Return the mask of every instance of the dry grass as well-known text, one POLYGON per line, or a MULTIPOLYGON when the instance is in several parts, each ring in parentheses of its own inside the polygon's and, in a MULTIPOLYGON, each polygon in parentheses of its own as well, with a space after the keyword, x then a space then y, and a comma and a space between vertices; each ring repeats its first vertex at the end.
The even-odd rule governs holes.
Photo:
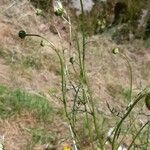
MULTIPOLYGON (((49 29, 53 21, 66 40, 68 31, 64 27, 65 23, 60 22, 60 20, 55 17, 48 22, 45 18, 36 16, 34 7, 26 0, 24 0, 14 3, 10 0, 0 2, 0 9, 1 13, 0 18, 0 54, 3 53, 0 57, 0 84, 9 86, 22 88, 27 90, 31 93, 39 93, 47 97, 51 104, 58 109, 58 114, 51 125, 46 125, 46 129, 57 136, 55 144, 58 150, 62 148, 64 145, 72 143, 68 131, 68 127, 64 121, 63 115, 63 111, 60 110, 62 104, 56 100, 53 96, 48 94, 53 94, 52 90, 58 97, 60 93, 60 84, 58 62, 53 52, 47 48, 41 48, 39 39, 26 39, 23 41, 19 39, 17 34, 20 29, 24 29, 30 33, 38 33, 44 35, 59 47, 61 46, 60 40, 57 34, 53 34, 49 29), (31 56, 34 63, 30 63, 31 56)), ((134 93, 137 93, 142 88, 141 85, 145 87, 150 84, 150 62, 150 50, 143 47, 143 44, 138 41, 134 41, 132 44, 116 45, 105 35, 97 36, 90 37, 89 41, 95 41, 87 44, 87 52, 86 59, 87 71, 91 88, 95 92, 93 92, 98 111, 100 112, 105 112, 109 119, 110 112, 106 106, 106 101, 109 102, 112 107, 122 110, 122 107, 126 104, 125 99, 121 93, 129 89, 129 80, 128 76, 129 74, 125 64, 125 61, 116 56, 113 56, 111 52, 114 47, 120 47, 123 52, 127 54, 132 63, 134 79, 133 83, 134 93)), ((23 149, 23 146, 28 144, 29 139, 32 139, 32 135, 27 132, 24 128, 36 128, 37 124, 37 120, 33 116, 28 113, 24 112, 25 113, 15 119, 0 120, 0 134, 5 134, 5 144, 6 150, 12 150, 10 149, 18 150, 23 149)), ((36 150, 41 149, 46 145, 39 144, 34 144, 36 150)), ((83 141, 87 150, 86 136, 83 141)), ((66 42, 64 39, 63 45, 64 49, 66 46, 66 42)), ((142 107, 143 111, 145 108, 143 105, 142 107)), ((149 114, 146 110, 145 113, 149 114)), ((82 128, 78 130, 82 131, 82 128)))

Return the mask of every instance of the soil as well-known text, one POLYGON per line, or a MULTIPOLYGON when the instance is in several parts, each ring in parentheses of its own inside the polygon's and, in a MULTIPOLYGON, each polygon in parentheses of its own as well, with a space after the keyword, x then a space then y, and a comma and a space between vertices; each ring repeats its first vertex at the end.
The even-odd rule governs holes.
MULTIPOLYGON (((40 39, 36 38, 35 39, 31 38, 22 40, 18 36, 18 32, 22 29, 29 33, 39 34, 45 37, 55 44, 58 47, 68 47, 68 32, 67 23, 56 16, 54 16, 48 20, 45 17, 36 15, 36 10, 29 1, 25 0, 18 1, 8 0, 1 0, 0 3, 0 84, 11 87, 25 89, 29 92, 34 93, 43 93, 49 100, 56 108, 61 108, 61 102, 57 101, 49 95, 49 89, 58 89, 57 93, 59 96, 61 87, 60 82, 60 78, 57 67, 59 68, 58 60, 54 51, 46 47, 40 47, 40 39), (42 59, 42 67, 39 69, 33 69, 31 66, 25 69, 20 65, 21 59, 19 59, 29 55, 37 55, 36 57, 42 59), (60 38, 56 31, 56 27, 61 36, 60 38), (45 55, 51 57, 44 59, 45 55)), ((92 91, 97 103, 97 108, 99 112, 103 111, 104 113, 107 108, 106 101, 110 103, 114 107, 120 107, 124 104, 118 95, 125 89, 129 89, 129 74, 125 60, 124 60, 118 56, 114 56, 112 53, 113 48, 119 47, 124 54, 126 54, 130 61, 133 69, 133 91, 136 93, 145 87, 150 85, 150 48, 144 46, 144 41, 137 40, 119 45, 114 43, 109 36, 103 34, 101 35, 92 36, 88 38, 89 43, 86 49, 87 52, 86 56, 87 72, 92 91)), ((31 137, 23 128, 30 126, 35 126, 36 122, 35 118, 26 113, 22 117, 18 117, 14 119, 2 120, 0 122, 0 135, 5 135, 5 146, 6 150, 21 150, 23 147, 31 137)), ((62 149, 63 146, 70 143, 70 139, 65 139, 69 131, 67 126, 66 128, 66 123, 58 117, 49 128, 52 133, 57 133, 57 138, 56 145, 57 149, 62 149)), ((44 149, 44 145, 37 145, 34 150, 44 149)))

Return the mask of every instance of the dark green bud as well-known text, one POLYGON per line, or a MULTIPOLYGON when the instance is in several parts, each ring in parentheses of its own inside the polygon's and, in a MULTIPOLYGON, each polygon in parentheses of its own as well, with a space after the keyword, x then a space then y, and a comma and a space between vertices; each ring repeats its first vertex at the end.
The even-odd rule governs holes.
POLYGON ((25 31, 24 30, 20 30, 18 34, 18 36, 22 39, 24 39, 26 36, 27 35, 25 31))
POLYGON ((40 43, 41 46, 44 47, 43 39, 40 43))
POLYGON ((148 93, 145 98, 145 103, 147 108, 150 110, 150 93, 148 93))
POLYGON ((53 13, 57 16, 62 16, 63 15, 63 11, 62 10, 58 10, 53 13))
POLYGON ((74 58, 72 56, 69 60, 69 61, 72 65, 74 62, 74 58))

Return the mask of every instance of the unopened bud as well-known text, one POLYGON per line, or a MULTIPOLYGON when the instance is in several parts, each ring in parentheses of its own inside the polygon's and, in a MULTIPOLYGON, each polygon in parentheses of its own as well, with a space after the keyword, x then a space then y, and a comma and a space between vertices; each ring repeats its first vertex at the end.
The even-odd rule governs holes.
POLYGON ((25 31, 24 30, 20 30, 18 34, 18 36, 22 39, 24 39, 26 36, 27 35, 25 31))
POLYGON ((118 54, 119 52, 119 48, 114 48, 112 51, 113 54, 118 54))

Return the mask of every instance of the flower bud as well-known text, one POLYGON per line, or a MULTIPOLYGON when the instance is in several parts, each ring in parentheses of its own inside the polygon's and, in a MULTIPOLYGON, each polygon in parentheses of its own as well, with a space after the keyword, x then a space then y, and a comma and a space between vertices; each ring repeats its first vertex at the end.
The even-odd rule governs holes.
POLYGON ((45 45, 43 41, 43 39, 40 43, 40 46, 44 47, 45 45))
POLYGON ((27 35, 25 31, 24 30, 20 30, 18 34, 18 36, 22 39, 24 39, 26 36, 27 35))
POLYGON ((62 5, 61 1, 57 0, 55 0, 54 3, 54 12, 56 16, 62 16, 65 12, 65 11, 62 5))
POLYGON ((36 15, 41 16, 43 15, 43 11, 40 9, 36 9, 36 15))
POLYGON ((118 54, 119 52, 119 48, 114 48, 112 51, 113 54, 118 54))
POLYGON ((72 57, 70 57, 69 61, 72 65, 74 62, 74 58, 72 57))
POLYGON ((150 110, 150 93, 148 93, 145 98, 145 103, 147 108, 150 110))

